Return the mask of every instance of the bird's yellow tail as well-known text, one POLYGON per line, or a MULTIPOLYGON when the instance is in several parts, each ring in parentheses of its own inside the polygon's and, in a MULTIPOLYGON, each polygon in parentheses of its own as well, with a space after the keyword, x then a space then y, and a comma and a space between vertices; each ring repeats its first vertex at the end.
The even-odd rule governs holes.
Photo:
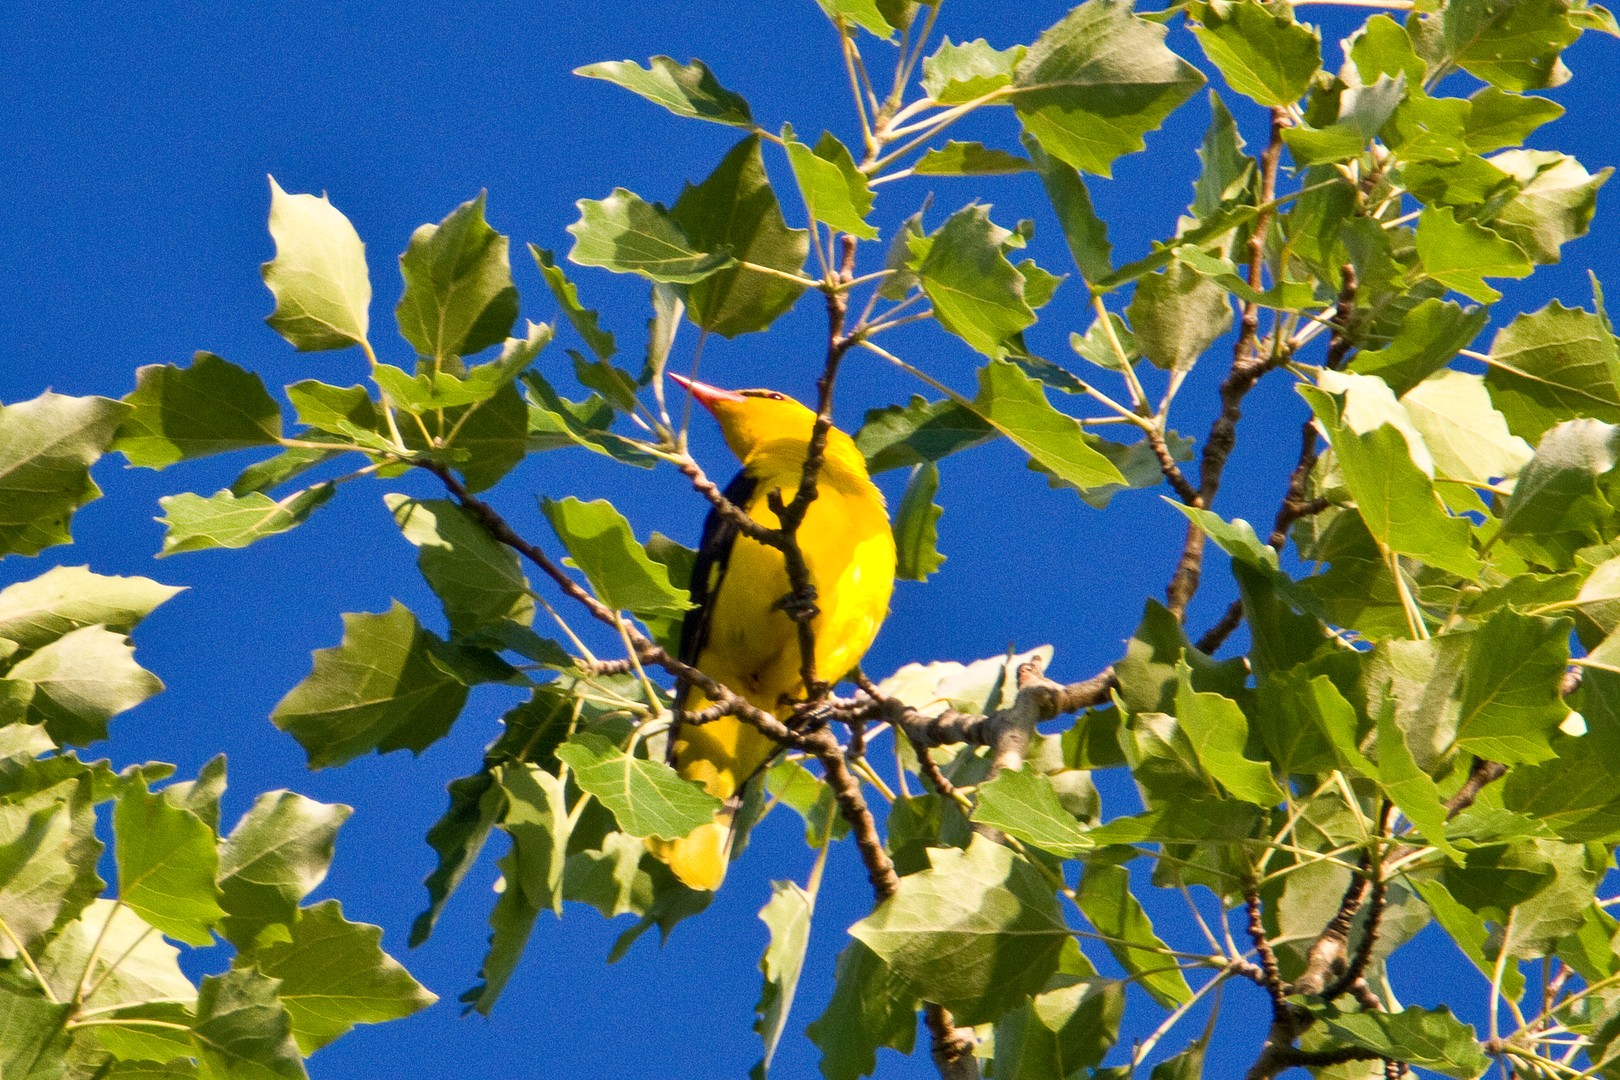
MULTIPOLYGON (((692 889, 715 890, 723 880, 729 863, 737 804, 742 787, 777 751, 776 743, 737 718, 724 717, 707 724, 682 728, 675 737, 675 767, 684 778, 700 782, 709 793, 726 802, 715 818, 684 838, 668 841, 649 838, 648 849, 668 865, 677 878, 692 889)), ((696 711, 704 705, 695 703, 689 707, 696 711)))

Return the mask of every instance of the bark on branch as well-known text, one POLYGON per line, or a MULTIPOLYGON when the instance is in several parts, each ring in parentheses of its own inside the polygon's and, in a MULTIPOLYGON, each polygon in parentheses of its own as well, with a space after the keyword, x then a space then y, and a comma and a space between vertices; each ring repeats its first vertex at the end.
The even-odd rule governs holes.
MULTIPOLYGON (((1199 506, 1211 507, 1221 484, 1222 473, 1236 441, 1236 429, 1242 413, 1243 398, 1274 364, 1258 350, 1259 304, 1247 301, 1243 306, 1239 332, 1234 346, 1232 366, 1220 389, 1221 409, 1205 441, 1200 465, 1199 506)), ((1269 206, 1275 198, 1278 171, 1283 144, 1282 132, 1290 123, 1286 110, 1274 108, 1271 115, 1270 141, 1261 156, 1258 204, 1264 208, 1256 216, 1249 239, 1248 284, 1256 291, 1262 289, 1266 238, 1274 212, 1269 206)), ((1206 536, 1196 524, 1190 523, 1177 569, 1167 589, 1167 606, 1180 620, 1185 618, 1187 607, 1198 588, 1206 536)))

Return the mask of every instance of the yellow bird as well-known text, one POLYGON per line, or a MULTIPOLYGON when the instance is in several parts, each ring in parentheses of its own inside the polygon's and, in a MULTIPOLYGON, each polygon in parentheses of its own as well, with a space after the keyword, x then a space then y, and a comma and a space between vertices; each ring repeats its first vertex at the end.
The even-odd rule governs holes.
MULTIPOLYGON (((716 511, 709 512, 690 583, 693 608, 683 626, 680 657, 760 708, 785 719, 804 694, 797 626, 778 603, 791 591, 782 553, 747 537, 716 511)), ((848 435, 834 427, 829 433, 815 498, 797 533, 820 611, 813 620, 816 678, 833 683, 849 673, 866 653, 886 615, 895 577, 896 553, 884 499, 871 480, 863 456, 848 435)), ((815 420, 813 411, 781 393, 757 389, 730 391, 673 375, 714 417, 743 468, 724 491, 727 498, 768 529, 780 524, 767 499, 775 491, 786 505, 798 490, 815 420)), ((672 733, 672 757, 679 775, 699 782, 726 805, 713 822, 681 840, 651 843, 652 850, 689 887, 708 891, 719 887, 729 863, 733 820, 746 784, 765 767, 779 746, 739 719, 727 717, 706 724, 677 727, 672 733)), ((712 703, 700 692, 683 683, 677 689, 677 713, 701 711, 712 703)))

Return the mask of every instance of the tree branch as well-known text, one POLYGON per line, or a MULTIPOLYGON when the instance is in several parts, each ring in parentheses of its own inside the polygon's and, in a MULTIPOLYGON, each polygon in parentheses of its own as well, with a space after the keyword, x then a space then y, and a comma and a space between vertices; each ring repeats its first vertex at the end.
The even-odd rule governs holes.
POLYGON ((1109 667, 1089 679, 1063 686, 1043 677, 1038 670, 1026 679, 1021 670, 1018 695, 1009 707, 990 714, 967 714, 948 709, 937 717, 926 715, 898 700, 882 696, 874 685, 867 689, 876 716, 901 728, 918 749, 957 743, 1001 747, 1005 731, 1031 729, 1036 723, 1083 710, 1108 700, 1110 692, 1117 684, 1113 668, 1109 667))
MULTIPOLYGON (((1212 424, 1204 445, 1200 471, 1199 497, 1204 508, 1212 506, 1220 485, 1222 473, 1236 441, 1236 428, 1241 416, 1243 399, 1263 375, 1275 365, 1270 358, 1258 354, 1259 305, 1251 301, 1244 304, 1231 368, 1220 389, 1221 411, 1212 424)), ((1249 240, 1248 281, 1251 288, 1259 291, 1263 284, 1265 241, 1273 216, 1277 177, 1282 147, 1282 132, 1290 123, 1286 110, 1274 107, 1271 111, 1270 140, 1261 157, 1261 184, 1258 196, 1258 211, 1249 240)), ((1190 523, 1179 562, 1167 590, 1167 607, 1180 619, 1184 620, 1187 608, 1198 588, 1206 536, 1196 524, 1190 523)))

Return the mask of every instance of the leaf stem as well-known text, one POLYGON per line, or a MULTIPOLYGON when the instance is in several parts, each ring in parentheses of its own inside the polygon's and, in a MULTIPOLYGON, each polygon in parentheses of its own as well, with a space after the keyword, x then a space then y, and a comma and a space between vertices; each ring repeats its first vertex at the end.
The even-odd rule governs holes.
POLYGON ((21 940, 4 920, 0 917, 0 931, 13 946, 30 972, 34 975, 47 999, 53 1004, 61 1004, 60 1000, 44 976, 36 962, 21 940))

